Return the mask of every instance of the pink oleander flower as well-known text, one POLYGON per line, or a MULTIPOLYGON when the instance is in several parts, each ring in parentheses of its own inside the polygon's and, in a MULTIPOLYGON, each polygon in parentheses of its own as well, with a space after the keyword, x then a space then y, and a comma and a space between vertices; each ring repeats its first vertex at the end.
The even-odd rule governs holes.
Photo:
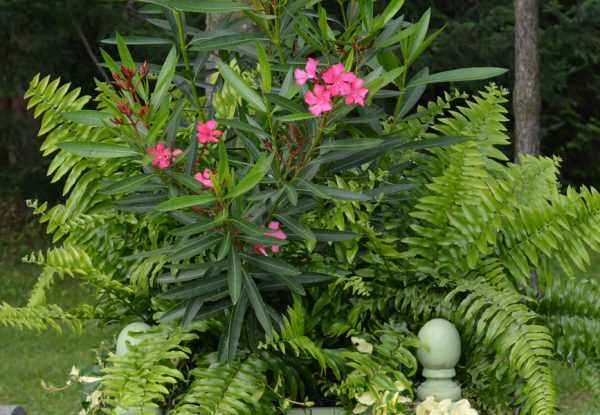
POLYGON ((317 84, 313 87, 313 91, 309 91, 305 93, 304 99, 307 104, 309 104, 309 111, 314 115, 318 115, 324 112, 332 110, 331 97, 331 93, 323 85, 317 84))
POLYGON ((196 135, 200 143, 205 144, 208 142, 213 142, 217 143, 220 141, 215 136, 221 135, 223 133, 215 128, 217 124, 215 120, 209 120, 205 123, 199 122, 197 126, 198 133, 196 135))
POLYGON ((294 70, 294 74, 295 80, 298 85, 302 85, 306 83, 310 79, 316 79, 316 72, 317 66, 319 62, 309 57, 305 66, 305 70, 297 69, 294 70))
POLYGON ((213 184, 210 177, 210 172, 208 168, 205 168, 202 173, 199 172, 194 175, 194 179, 198 180, 202 185, 208 188, 214 188, 213 184))
POLYGON ((153 154, 154 156, 152 163, 153 166, 158 165, 160 169, 164 169, 168 167, 182 151, 178 149, 172 151, 166 148, 163 142, 159 142, 155 145, 146 150, 148 154, 153 154))
MULTIPOLYGON (((272 221, 268 223, 268 228, 270 231, 264 233, 265 236, 270 236, 276 238, 286 240, 286 234, 279 228, 279 224, 280 225, 278 221, 272 221)), ((266 250, 266 246, 257 244, 254 247, 255 250, 261 253, 266 256, 267 255, 266 250)), ((280 251, 280 247, 276 245, 271 247, 271 251, 275 253, 280 251)))
POLYGON ((351 84, 351 91, 346 97, 344 101, 348 105, 354 103, 364 106, 364 99, 369 92, 368 88, 363 88, 364 80, 360 78, 356 78, 351 84))
POLYGON ((321 73, 321 77, 326 84, 328 84, 327 88, 330 92, 332 96, 345 96, 349 94, 352 89, 350 85, 357 77, 354 73, 344 71, 344 65, 340 63, 333 65, 329 68, 321 73))

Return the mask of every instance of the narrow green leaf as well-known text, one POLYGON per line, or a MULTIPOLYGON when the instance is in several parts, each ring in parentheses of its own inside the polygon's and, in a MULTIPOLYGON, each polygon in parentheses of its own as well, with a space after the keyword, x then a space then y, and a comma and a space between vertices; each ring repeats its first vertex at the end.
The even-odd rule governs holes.
POLYGON ((217 243, 221 238, 217 236, 213 235, 205 235, 200 237, 192 239, 186 242, 186 246, 174 252, 166 258, 169 261, 176 261, 184 259, 188 259, 196 256, 202 253, 217 243))
POLYGON ((59 143, 56 145, 63 150, 79 156, 97 158, 113 158, 139 156, 139 152, 127 146, 109 143, 84 141, 71 141, 59 143))
MULTIPOLYGON (((129 45, 159 45, 172 44, 173 42, 172 40, 164 38, 153 37, 143 36, 121 36, 122 40, 129 45)), ((117 44, 116 38, 108 38, 101 40, 101 43, 108 44, 117 44)))
POLYGON ((371 197, 362 193, 352 191, 344 189, 335 188, 326 186, 321 186, 319 187, 330 195, 332 199, 342 200, 359 201, 364 201, 371 200, 371 197))
POLYGON ((324 190, 323 190, 321 186, 317 185, 310 181, 308 181, 304 179, 298 179, 297 181, 299 185, 300 186, 319 198, 326 199, 330 199, 332 198, 330 194, 324 190))
POLYGON ((240 296, 242 289, 242 280, 243 282, 241 263, 239 254, 236 246, 234 242, 231 247, 228 259, 228 283, 230 296, 233 304, 236 304, 240 296))
POLYGON ((228 50, 237 46, 254 41, 269 39, 265 35, 258 33, 240 33, 236 34, 214 37, 210 39, 200 39, 197 41, 190 44, 189 50, 196 51, 209 51, 228 50))
POLYGON ((247 293, 255 313, 257 319, 265 331, 268 336, 272 336, 273 328, 267 310, 266 306, 254 281, 251 276, 244 271, 242 271, 244 280, 245 289, 247 293))
POLYGON ((232 1, 206 0, 162 0, 159 2, 177 10, 186 12, 205 13, 224 13, 250 10, 250 6, 248 5, 232 1))
POLYGON ((268 93, 264 95, 272 102, 282 108, 292 113, 301 113, 305 112, 305 108, 297 104, 289 99, 277 94, 268 93))
POLYGON ((84 125, 95 126, 101 126, 109 122, 110 118, 112 117, 112 113, 107 112, 92 110, 79 110, 77 111, 73 111, 63 112, 61 115, 66 119, 73 122, 84 125))
POLYGON ((249 103, 257 109, 263 112, 268 112, 268 109, 264 102, 258 93, 253 89, 234 71, 227 64, 220 60, 218 60, 216 64, 220 74, 225 80, 231 84, 232 88, 236 91, 249 103))
POLYGON ((134 190, 151 179, 153 176, 145 174, 141 174, 139 175, 131 176, 107 186, 100 191, 100 193, 111 195, 123 193, 134 190))
POLYGON ((287 275, 292 276, 297 275, 302 272, 286 262, 278 259, 262 255, 258 255, 240 254, 242 258, 251 264, 259 268, 272 273, 282 275, 287 275))
POLYGON ((219 250, 217 254, 217 261, 221 261, 222 260, 226 257, 230 250, 232 242, 232 233, 228 231, 224 233, 224 236, 219 247, 219 250))
POLYGON ((243 219, 231 219, 231 223, 239 230, 243 233, 247 235, 254 236, 260 236, 264 234, 265 231, 266 230, 251 222, 247 221, 243 219))
POLYGON ((298 195, 296 191, 293 187, 288 184, 285 184, 283 188, 290 202, 293 206, 296 206, 298 202, 298 195))
POLYGON ((279 246, 286 245, 288 241, 281 239, 269 236, 265 234, 260 236, 254 235, 241 235, 237 237, 238 239, 249 243, 255 245, 275 246, 279 246))
POLYGON ((209 229, 217 225, 222 222, 222 217, 220 216, 216 218, 208 218, 199 220, 195 223, 178 228, 171 231, 168 233, 177 236, 187 236, 204 232, 209 229))
POLYGON ((258 40, 255 43, 256 47, 257 55, 260 68, 261 78, 261 88, 264 93, 269 93, 271 89, 271 84, 272 76, 269 63, 268 58, 264 49, 258 40))
POLYGON ((181 323, 181 327, 184 328, 188 326, 192 321, 204 303, 204 300, 200 298, 193 298, 189 300, 185 309, 181 323))
POLYGON ((175 46, 173 46, 163 64, 156 83, 151 99, 151 105, 154 110, 158 110, 165 95, 173 79, 173 78, 178 60, 178 58, 175 46))
POLYGON ((290 122, 303 120, 316 118, 318 116, 316 116, 309 112, 301 112, 303 113, 289 114, 291 115, 282 116, 278 116, 277 119, 282 122, 290 122))
POLYGON ((175 299, 186 299, 195 297, 199 297, 203 299, 209 298, 214 292, 227 286, 227 281, 221 274, 216 276, 203 278, 186 283, 178 287, 165 292, 159 295, 160 298, 172 300, 175 299))
POLYGON ((274 158, 274 154, 272 152, 271 154, 262 156, 241 180, 237 183, 233 189, 227 196, 229 198, 237 197, 253 189, 260 182, 267 172, 274 158))
POLYGON ((296 219, 289 216, 280 214, 276 214, 275 218, 279 220, 294 233, 299 236, 306 240, 315 241, 316 239, 314 233, 305 225, 301 222, 296 219))
POLYGON ((334 229, 312 229, 313 234, 314 234, 317 241, 341 241, 356 239, 359 235, 353 232, 333 230, 334 229))
POLYGON ((364 85, 364 87, 369 89, 369 96, 372 96, 378 91, 390 83, 395 81, 400 75, 405 72, 406 68, 405 66, 400 67, 385 73, 364 85))
POLYGON ((234 303, 230 317, 225 330, 221 334, 218 351, 218 360, 230 363, 235 359, 245 315, 249 304, 249 296, 245 293, 240 299, 239 303, 234 303))
POLYGON ((260 136, 266 136, 267 134, 265 131, 259 128, 242 121, 233 119, 228 120, 224 119, 217 119, 218 123, 223 125, 244 131, 253 133, 260 136))
POLYGON ((334 140, 327 142, 323 143, 319 148, 321 150, 335 150, 358 151, 363 150, 375 147, 384 143, 385 140, 381 139, 369 138, 360 138, 358 139, 352 139, 334 140))
POLYGON ((116 33, 116 42, 119 54, 122 62, 124 66, 132 69, 136 67, 133 59, 130 53, 124 40, 119 33, 116 33))
POLYGON ((194 206, 202 206, 213 202, 217 199, 214 195, 207 193, 197 195, 190 195, 182 196, 170 199, 164 202, 157 206, 156 210, 161 211, 169 211, 173 210, 182 209, 194 206))
POLYGON ((411 87, 422 84, 426 84, 446 82, 457 82, 479 80, 495 77, 503 74, 507 72, 507 69, 494 67, 473 67, 471 68, 465 68, 447 71, 434 74, 424 77, 422 77, 408 84, 407 87, 411 87))

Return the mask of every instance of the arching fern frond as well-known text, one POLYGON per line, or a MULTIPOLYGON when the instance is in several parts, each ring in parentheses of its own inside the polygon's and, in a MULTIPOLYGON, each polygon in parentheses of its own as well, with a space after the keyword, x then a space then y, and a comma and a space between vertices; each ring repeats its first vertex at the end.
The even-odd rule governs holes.
POLYGON ((200 360, 190 374, 194 378, 182 400, 175 409, 174 415, 252 415, 258 413, 270 413, 261 409, 264 404, 261 400, 267 383, 264 373, 266 369, 266 364, 254 355, 241 356, 230 364, 218 361, 216 353, 211 353, 200 360))
POLYGON ((0 323, 6 326, 40 330, 47 328, 48 326, 52 327, 61 333, 62 331, 60 324, 63 323, 72 330, 81 329, 81 322, 74 316, 64 311, 58 305, 33 305, 25 307, 14 307, 4 302, 0 304, 0 323))
POLYGON ((524 382, 520 396, 525 412, 539 415, 553 414, 557 407, 557 398, 551 370, 549 366, 554 354, 554 343, 550 331, 547 327, 537 324, 540 317, 525 305, 533 300, 509 290, 499 290, 484 279, 480 279, 459 285, 449 296, 452 297, 461 293, 466 293, 455 313, 455 321, 459 322, 464 341, 468 341, 470 348, 493 347, 497 355, 505 357, 509 367, 508 378, 514 381, 521 377, 524 382))
MULTIPOLYGON (((169 393, 169 387, 184 379, 183 375, 173 362, 180 362, 189 358, 190 350, 185 344, 198 337, 197 334, 177 328, 157 326, 151 330, 140 334, 142 340, 139 344, 131 346, 129 352, 122 356, 112 356, 107 359, 112 365, 104 367, 102 371, 104 375, 102 380, 103 392, 103 401, 113 407, 120 407, 124 409, 145 408, 157 407, 169 393)), ((202 321, 189 326, 196 332, 201 332, 207 329, 208 325, 202 321)), ((104 409, 112 414, 118 414, 113 409, 104 409)))

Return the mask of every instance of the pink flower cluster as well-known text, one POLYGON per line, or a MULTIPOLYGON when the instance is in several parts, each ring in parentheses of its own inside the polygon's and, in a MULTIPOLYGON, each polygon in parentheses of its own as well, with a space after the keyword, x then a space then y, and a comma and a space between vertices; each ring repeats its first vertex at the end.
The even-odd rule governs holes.
POLYGON ((160 169, 164 169, 168 167, 182 151, 180 149, 176 149, 172 151, 165 147, 165 143, 159 142, 155 145, 146 150, 148 154, 153 154, 154 156, 152 163, 153 166, 158 165, 160 169))
MULTIPOLYGON (((265 236, 270 236, 276 238, 286 240, 286 234, 279 228, 279 224, 280 225, 278 221, 271 221, 268 225, 269 232, 264 233, 265 236)), ((266 246, 257 244, 254 247, 255 250, 261 253, 266 256, 267 255, 266 250, 266 246)), ((275 253, 279 251, 280 247, 276 245, 271 247, 271 251, 275 253)))
POLYGON ((309 57, 304 69, 295 69, 294 74, 295 80, 298 85, 303 85, 309 80, 314 80, 315 84, 312 91, 305 92, 304 99, 309 106, 309 111, 315 115, 319 115, 332 109, 332 98, 336 96, 344 97, 344 103, 348 105, 356 103, 364 107, 364 99, 369 92, 368 88, 363 87, 364 80, 358 77, 353 72, 346 72, 343 64, 338 63, 331 66, 320 72, 321 83, 317 76, 317 66, 319 62, 309 57))
POLYGON ((218 136, 223 133, 215 128, 217 124, 215 120, 209 120, 205 123, 199 122, 197 128, 198 133, 196 135, 198 140, 201 144, 205 144, 209 142, 213 142, 217 143, 220 141, 214 136, 218 136))
POLYGON ((210 178, 210 172, 208 168, 205 168, 202 173, 199 172, 194 175, 194 179, 198 180, 201 184, 207 188, 214 188, 213 184, 210 178))

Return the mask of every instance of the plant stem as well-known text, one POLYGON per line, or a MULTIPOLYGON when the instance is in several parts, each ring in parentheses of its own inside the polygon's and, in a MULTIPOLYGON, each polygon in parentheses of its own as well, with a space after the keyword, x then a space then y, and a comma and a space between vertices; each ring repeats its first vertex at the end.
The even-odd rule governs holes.
MULTIPOLYGON (((181 12, 175 11, 176 20, 178 28, 179 40, 180 44, 179 44, 185 68, 187 71, 193 73, 192 69, 189 62, 189 58, 186 45, 185 38, 181 16, 181 12)), ((192 75, 192 79, 187 79, 190 85, 191 89, 195 102, 194 104, 199 108, 199 113, 201 113, 199 103, 199 99, 196 87, 193 76, 192 75)))

